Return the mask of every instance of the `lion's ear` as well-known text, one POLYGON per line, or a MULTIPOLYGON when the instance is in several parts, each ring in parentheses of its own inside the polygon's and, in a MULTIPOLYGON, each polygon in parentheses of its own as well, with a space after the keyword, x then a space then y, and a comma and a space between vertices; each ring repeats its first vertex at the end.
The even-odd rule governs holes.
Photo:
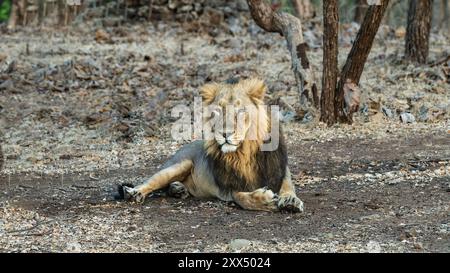
POLYGON ((250 98, 259 100, 263 100, 266 92, 267 88, 263 80, 257 79, 248 79, 250 80, 246 80, 244 84, 246 85, 247 94, 248 94, 250 98))
POLYGON ((210 84, 206 84, 200 88, 200 93, 202 97, 204 102, 208 104, 215 100, 215 96, 216 96, 219 89, 219 84, 215 83, 208 83, 210 84))

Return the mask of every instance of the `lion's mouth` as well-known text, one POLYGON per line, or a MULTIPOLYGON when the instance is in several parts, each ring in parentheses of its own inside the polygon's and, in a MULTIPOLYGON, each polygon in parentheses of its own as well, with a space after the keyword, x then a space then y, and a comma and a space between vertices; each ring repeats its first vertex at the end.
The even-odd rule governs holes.
POLYGON ((220 144, 220 148, 223 153, 229 153, 236 152, 236 151, 238 147, 238 145, 234 145, 226 142, 221 145, 220 144))
POLYGON ((236 152, 236 151, 239 147, 241 142, 239 141, 231 141, 231 140, 224 137, 216 137, 216 141, 220 149, 224 154, 236 152))

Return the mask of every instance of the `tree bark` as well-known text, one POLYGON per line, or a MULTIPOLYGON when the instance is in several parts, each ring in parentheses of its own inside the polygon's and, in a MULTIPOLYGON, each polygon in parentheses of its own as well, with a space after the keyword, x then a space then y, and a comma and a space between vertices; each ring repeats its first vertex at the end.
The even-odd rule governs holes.
POLYGON ((446 28, 448 32, 450 27, 449 12, 449 7, 448 0, 441 0, 440 7, 440 15, 439 24, 439 28, 446 28))
POLYGON ((276 32, 285 37, 291 57, 292 64, 292 68, 300 96, 300 103, 302 107, 307 108, 311 102, 316 106, 318 106, 318 98, 316 81, 308 59, 306 55, 306 50, 307 46, 303 38, 302 27, 300 19, 294 16, 284 12, 273 11, 270 5, 266 2, 262 0, 247 0, 251 14, 258 26, 269 32, 276 32), (312 93, 312 99, 309 93, 312 93))
POLYGON ((23 21, 23 17, 25 12, 26 2, 25 0, 11 0, 11 8, 10 15, 8 21, 8 29, 13 29, 17 26, 18 22, 19 24, 23 21))
POLYGON ((334 0, 324 0, 323 5, 323 23, 324 27, 323 48, 323 68, 321 102, 321 115, 320 120, 330 125, 334 124, 337 120, 335 114, 335 103, 334 101, 337 82, 338 66, 338 42, 339 22, 338 3, 334 0))
POLYGON ((352 94, 345 91, 353 86, 358 85, 366 61, 369 54, 376 34, 388 5, 389 0, 381 0, 379 5, 370 5, 362 24, 358 32, 356 39, 348 56, 344 67, 341 73, 337 89, 335 95, 335 114, 339 122, 347 123, 351 124, 353 112, 357 110, 358 106, 352 105, 351 102, 359 102, 359 98, 352 97, 352 94))
POLYGON ((0 172, 3 166, 3 162, 4 160, 2 151, 1 142, 0 145, 0 172))
POLYGON ((303 20, 313 18, 315 14, 313 5, 312 4, 310 0, 291 0, 293 7, 294 7, 296 16, 302 19, 303 20))
POLYGON ((367 2, 367 0, 357 0, 356 5, 354 19, 354 21, 360 24, 362 23, 366 12, 367 12, 368 7, 367 2))
POLYGON ((429 38, 431 26, 432 12, 432 0, 410 0, 408 14, 407 31, 406 35, 405 58, 409 61, 421 64, 425 64, 427 60, 429 48, 429 38))

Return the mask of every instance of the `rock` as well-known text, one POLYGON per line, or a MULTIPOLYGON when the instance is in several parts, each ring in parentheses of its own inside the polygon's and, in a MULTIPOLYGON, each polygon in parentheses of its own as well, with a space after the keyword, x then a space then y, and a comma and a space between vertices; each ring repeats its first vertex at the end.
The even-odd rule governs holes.
POLYGON ((293 111, 286 111, 281 114, 281 121, 284 122, 290 122, 294 121, 296 117, 296 113, 293 111))
POLYGON ((418 119, 419 121, 424 122, 428 121, 429 117, 428 112, 428 108, 424 106, 421 106, 419 110, 419 114, 418 119))
POLYGON ((385 174, 387 178, 394 178, 395 177, 395 173, 391 171, 392 172, 386 172, 385 174))
POLYGON ((382 110, 383 114, 387 117, 389 118, 393 118, 394 114, 393 114, 392 110, 391 110, 388 108, 384 106, 383 105, 382 110))
POLYGON ((397 28, 395 31, 395 35, 397 38, 401 38, 405 37, 406 33, 406 28, 402 26, 402 27, 397 28))
POLYGON ((262 31, 260 27, 255 24, 257 23, 251 22, 250 22, 247 30, 250 34, 254 36, 257 35, 257 34, 262 32, 262 31))
POLYGON ((0 53, 0 63, 7 59, 8 56, 6 54, 0 53))
POLYGON ((236 3, 236 7, 238 11, 245 11, 245 12, 249 10, 249 8, 247 2, 248 1, 242 0, 237 0, 236 3))
POLYGON ((311 112, 307 112, 304 116, 302 120, 302 123, 307 123, 311 122, 314 118, 314 116, 311 112))
POLYGON ((367 252, 372 253, 381 253, 382 250, 380 244, 378 242, 374 241, 369 241, 366 246, 366 248, 367 252))
POLYGON ((242 248, 247 247, 251 245, 251 241, 244 239, 235 239, 231 241, 229 245, 230 250, 235 251, 241 250, 242 248))
POLYGON ((400 115, 400 120, 404 123, 415 123, 415 121, 416 121, 414 116, 410 113, 407 113, 405 112, 400 115))
POLYGON ((82 251, 81 246, 81 244, 77 242, 70 242, 68 243, 67 243, 66 247, 68 252, 80 252, 82 251))
POLYGON ((177 8, 177 12, 180 13, 186 13, 191 11, 194 10, 194 6, 192 5, 184 5, 182 6, 177 8))
POLYGON ((7 80, 0 83, 0 90, 9 90, 13 89, 14 85, 12 81, 13 80, 8 79, 7 80))
POLYGON ((210 8, 205 8, 202 17, 212 26, 220 26, 224 20, 224 15, 221 11, 210 8))
POLYGON ((109 42, 110 40, 110 36, 106 31, 102 29, 98 29, 95 34, 95 40, 99 43, 105 42, 109 42))
POLYGON ((229 30, 232 34, 236 35, 242 32, 242 26, 241 28, 242 23, 238 19, 234 17, 231 17, 227 19, 228 26, 229 30))
POLYGON ((180 1, 176 0, 169 0, 168 3, 168 5, 169 9, 173 9, 172 10, 177 8, 180 4, 180 1))
POLYGON ((241 43, 242 43, 240 39, 232 38, 230 39, 228 39, 223 43, 224 47, 230 48, 238 50, 241 48, 241 43))
POLYGON ((423 248, 423 247, 422 243, 418 242, 417 242, 415 243, 414 244, 414 248, 417 250, 422 250, 423 248))
POLYGON ((397 179, 392 179, 388 181, 387 182, 388 185, 394 185, 398 184, 401 180, 400 178, 395 178, 397 179))

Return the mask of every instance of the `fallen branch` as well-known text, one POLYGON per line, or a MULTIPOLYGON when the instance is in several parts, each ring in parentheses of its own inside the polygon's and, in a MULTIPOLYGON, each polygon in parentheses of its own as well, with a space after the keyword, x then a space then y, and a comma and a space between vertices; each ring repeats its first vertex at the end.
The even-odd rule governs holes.
POLYGON ((303 108, 307 108, 309 103, 311 103, 318 107, 319 101, 316 81, 308 59, 306 55, 306 50, 307 46, 303 39, 302 25, 300 19, 290 14, 284 12, 274 11, 268 3, 262 0, 247 0, 251 14, 257 25, 269 32, 275 32, 280 34, 286 38, 288 49, 291 55, 292 67, 291 67, 295 77, 299 94, 300 94, 300 104, 303 108))

